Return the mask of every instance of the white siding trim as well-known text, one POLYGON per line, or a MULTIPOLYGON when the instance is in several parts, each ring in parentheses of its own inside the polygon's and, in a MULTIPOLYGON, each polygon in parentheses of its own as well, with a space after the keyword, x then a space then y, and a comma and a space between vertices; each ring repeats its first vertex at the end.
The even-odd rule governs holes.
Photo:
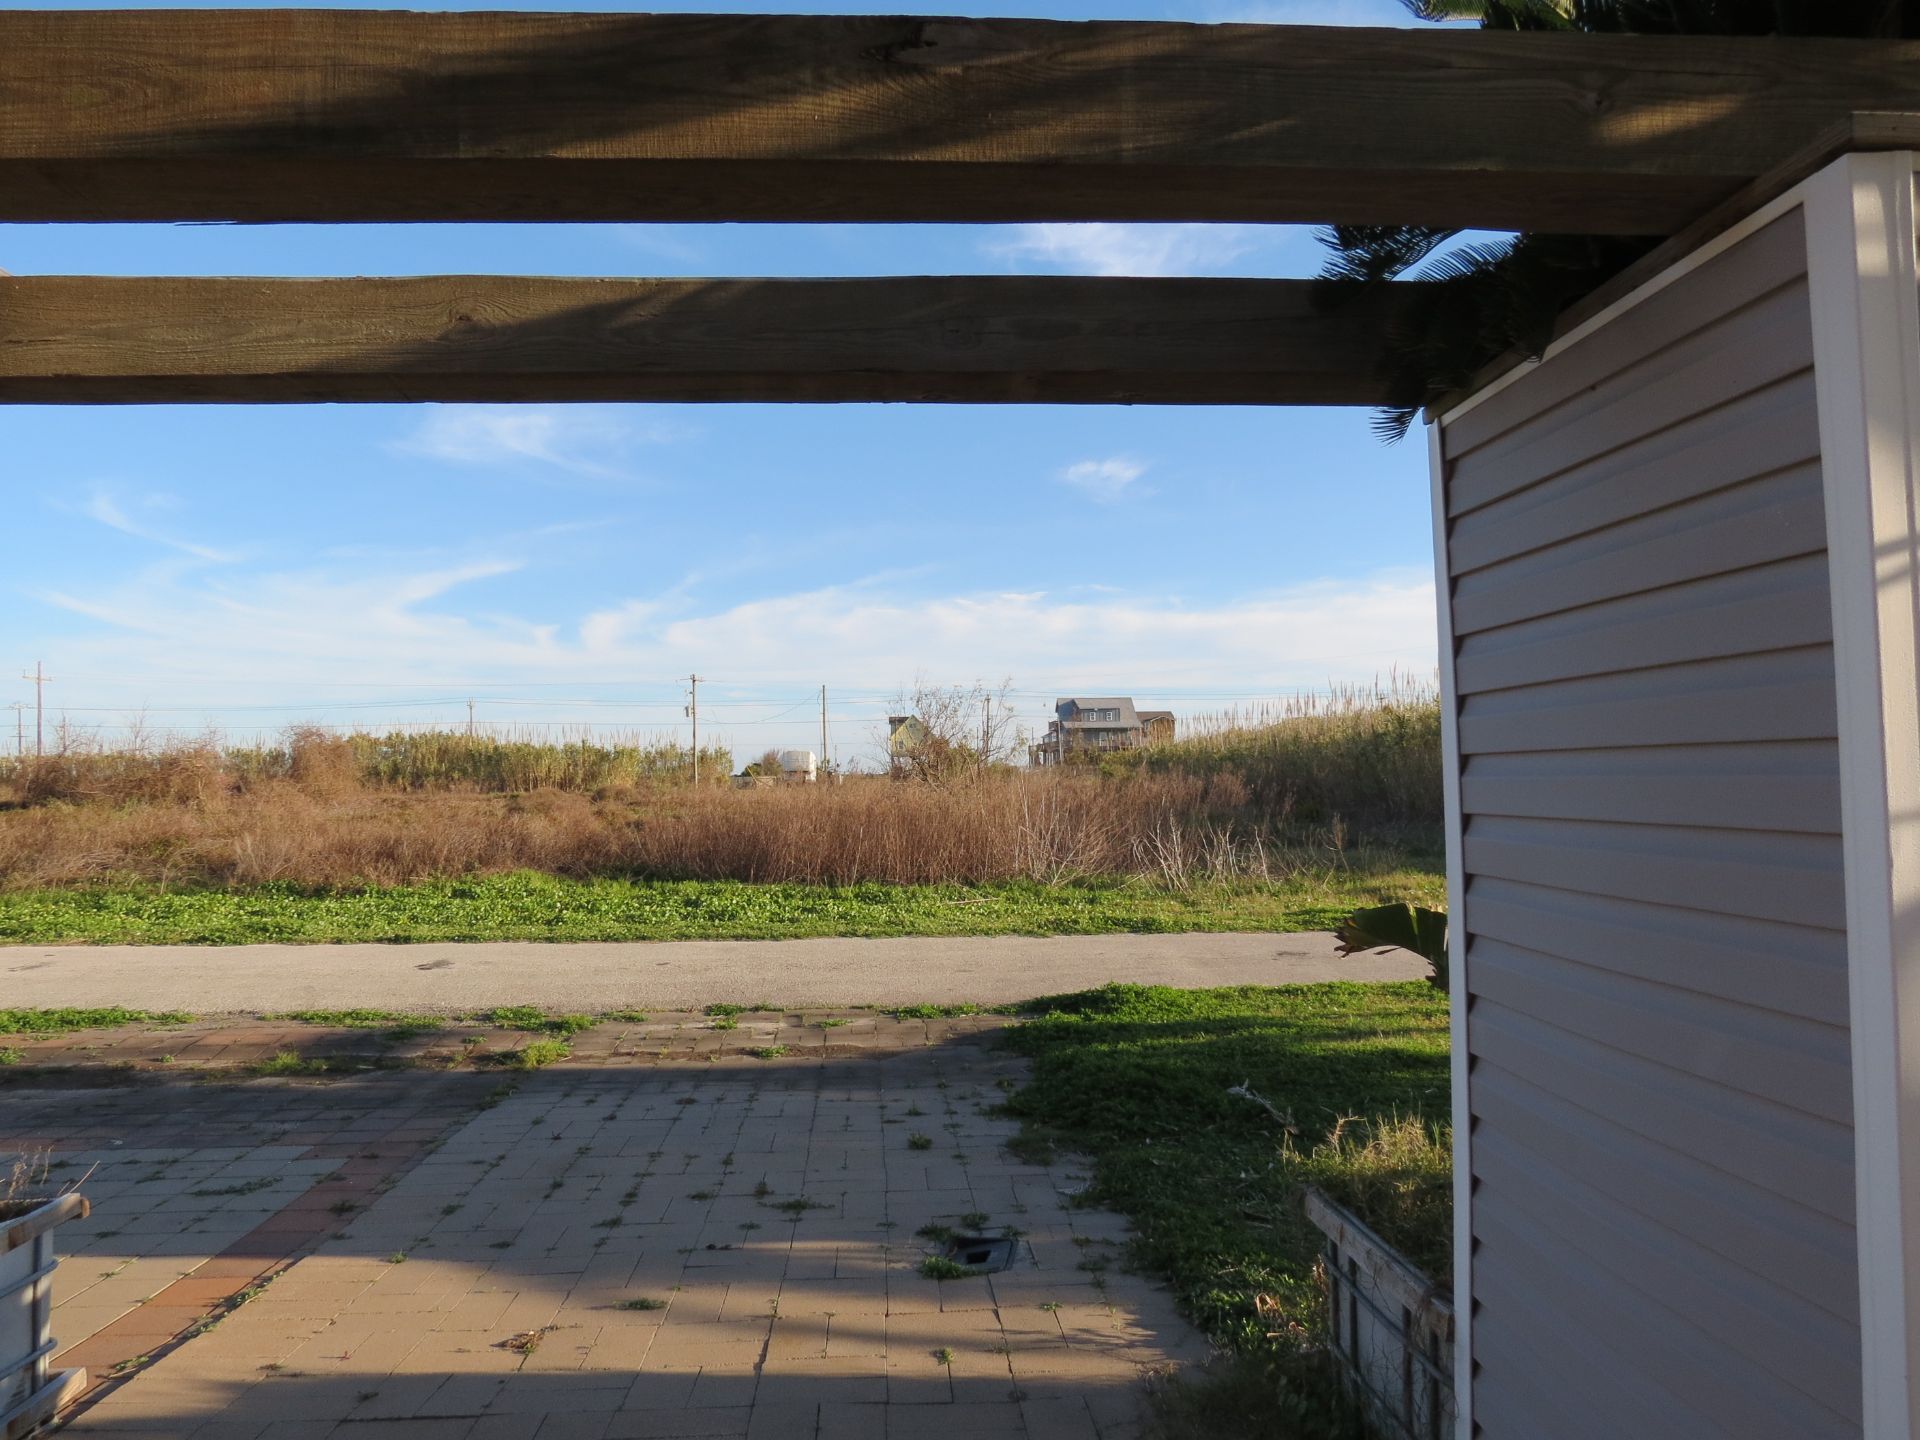
POLYGON ((1438 417, 1443 429, 1503 390, 1613 321, 1803 203, 1808 182, 1801 182, 1679 260, 1553 342, 1535 359, 1513 367, 1438 417))
POLYGON ((1863 1383, 1863 1434, 1873 1440, 1920 1440, 1920 1062, 1920 528, 1914 511, 1920 476, 1920 280, 1917 270, 1912 152, 1844 156, 1806 182, 1809 271, 1834 628, 1847 912, 1863 1383))
POLYGON ((1444 434, 1441 425, 1428 425, 1436 586, 1447 888, 1449 919, 1449 962, 1454 1243, 1455 1388, 1457 1415, 1456 1440, 1472 1440, 1474 1429, 1472 1410, 1472 1205, 1471 1120, 1467 1018, 1468 1005, 1460 760, 1445 477, 1444 434))

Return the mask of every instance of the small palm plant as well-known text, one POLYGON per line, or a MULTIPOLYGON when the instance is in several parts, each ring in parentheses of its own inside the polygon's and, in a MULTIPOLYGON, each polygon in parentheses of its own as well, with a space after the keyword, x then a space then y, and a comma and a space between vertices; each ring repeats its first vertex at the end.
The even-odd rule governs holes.
POLYGON ((1335 929, 1339 952, 1344 955, 1384 948, 1402 948, 1424 957, 1432 967, 1430 982, 1445 994, 1449 989, 1449 929, 1447 912, 1405 903, 1396 903, 1357 910, 1335 929))
MULTIPOLYGON (((1409 292, 1387 337, 1386 402, 1374 427, 1388 441, 1402 437, 1422 408, 1469 387, 1485 366, 1510 351, 1538 355, 1551 339, 1556 319, 1566 308, 1652 249, 1659 238, 1531 234, 1466 241, 1458 229, 1412 226, 1342 225, 1321 232, 1332 254, 1321 276, 1321 303, 1333 308, 1380 284, 1402 277, 1429 282, 1409 292)), ((1431 21, 1477 21, 1483 29, 1628 34, 1869 38, 1920 37, 1920 0, 1401 0, 1417 17, 1431 21)))

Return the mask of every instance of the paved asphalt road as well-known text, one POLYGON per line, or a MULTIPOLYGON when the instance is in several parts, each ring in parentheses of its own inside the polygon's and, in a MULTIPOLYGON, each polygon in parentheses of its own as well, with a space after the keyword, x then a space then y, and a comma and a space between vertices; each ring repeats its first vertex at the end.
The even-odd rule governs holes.
POLYGON ((720 1001, 804 1007, 967 1002, 997 1004, 1120 981, 1188 986, 1422 978, 1425 963, 1402 951, 1341 958, 1330 934, 1208 934, 617 943, 518 943, 201 946, 0 947, 0 994, 8 1006, 116 1006, 207 1014, 357 1007, 456 1013, 507 1004, 533 1004, 560 1011, 693 1008, 720 1001))

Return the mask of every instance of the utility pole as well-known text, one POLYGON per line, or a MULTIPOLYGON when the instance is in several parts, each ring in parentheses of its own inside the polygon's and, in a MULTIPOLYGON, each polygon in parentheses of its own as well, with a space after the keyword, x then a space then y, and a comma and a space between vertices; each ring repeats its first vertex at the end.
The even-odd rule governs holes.
POLYGON ((822 769, 830 768, 830 752, 828 748, 828 729, 827 688, 823 683, 821 687, 821 756, 820 765, 822 769))
POLYGON ((42 662, 36 661, 35 671, 31 674, 23 673, 21 678, 33 681, 35 685, 36 745, 36 756, 44 756, 44 684, 49 682, 54 678, 44 675, 42 662))
POLYGON ((697 786, 699 780, 698 687, 701 678, 696 674, 689 674, 689 700, 685 713, 690 717, 692 726, 691 754, 692 776, 693 783, 697 786))
POLYGON ((471 739, 475 734, 475 701, 471 698, 467 698, 466 703, 468 714, 467 734, 471 739))
POLYGON ((24 702, 11 702, 8 707, 15 713, 16 723, 16 757, 24 757, 24 713, 27 707, 24 702))

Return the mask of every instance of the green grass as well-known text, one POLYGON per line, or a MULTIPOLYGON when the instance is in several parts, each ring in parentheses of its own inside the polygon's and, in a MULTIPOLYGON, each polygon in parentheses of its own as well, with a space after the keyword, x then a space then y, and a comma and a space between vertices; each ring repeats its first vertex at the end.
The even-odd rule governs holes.
POLYGON ((1447 1180, 1449 1075, 1446 996, 1418 982, 1386 985, 1332 984, 1191 991, 1122 985, 1036 1003, 1006 1042, 1034 1060, 1033 1079, 1007 1106, 1030 1126, 1033 1152, 1059 1143, 1091 1156, 1095 1175, 1086 1202, 1120 1211, 1135 1223, 1129 1263, 1164 1280, 1203 1329, 1257 1366, 1272 1394, 1285 1391, 1301 1436, 1337 1433, 1313 1420, 1340 1408, 1313 1385, 1300 1339, 1318 1331, 1321 1299, 1312 1277, 1320 1238, 1300 1213, 1301 1189, 1312 1182, 1354 1206, 1389 1239, 1447 1284, 1451 1205, 1447 1180), (1228 1092, 1243 1083, 1293 1121, 1292 1135, 1261 1106, 1228 1092), (1279 1306, 1276 1313, 1259 1313, 1259 1296, 1279 1306))
POLYGON ((1026 882, 983 886, 826 886, 686 881, 569 880, 528 872, 386 888, 313 889, 281 884, 229 890, 110 886, 0 892, 0 943, 152 943, 214 944, 381 941, 739 939, 841 936, 1150 933, 1205 931, 1291 931, 1328 928, 1356 906, 1398 900, 1441 903, 1444 880, 1426 868, 1334 870, 1284 882, 1201 885, 1178 893, 1123 879, 1052 886, 1026 882))
POLYGON ((918 1268, 923 1277, 941 1282, 973 1277, 985 1272, 961 1264, 942 1256, 929 1255, 923 1258, 918 1268))
POLYGON ((360 1008, 339 1010, 304 1010, 266 1017, 323 1027, 377 1030, 401 1037, 437 1032, 444 1027, 445 1021, 440 1017, 404 1012, 360 1008))
POLYGON ((254 1063, 250 1068, 254 1074, 265 1077, 311 1076, 330 1073, 334 1063, 327 1057, 304 1057, 294 1051, 284 1050, 271 1057, 254 1063))
POLYGON ((555 1015, 533 1006, 506 1006, 483 1012, 475 1018, 502 1028, 539 1033, 565 1038, 590 1028, 597 1023, 595 1017, 586 1015, 555 1015))
POLYGON ((523 1070, 535 1070, 568 1059, 571 1053, 569 1045, 562 1039, 533 1040, 502 1057, 506 1063, 523 1070))
POLYGON ((48 1008, 0 1009, 0 1034, 64 1034, 87 1029, 108 1028, 138 1024, 155 1025, 176 1025, 189 1023, 196 1017, 183 1012, 151 1012, 117 1007, 107 1008, 48 1008))
POLYGON ((924 1020, 970 1016, 984 1013, 981 1006, 971 1003, 947 1004, 921 1003, 915 1005, 900 1007, 887 1011, 896 1019, 917 1019, 924 1020))

